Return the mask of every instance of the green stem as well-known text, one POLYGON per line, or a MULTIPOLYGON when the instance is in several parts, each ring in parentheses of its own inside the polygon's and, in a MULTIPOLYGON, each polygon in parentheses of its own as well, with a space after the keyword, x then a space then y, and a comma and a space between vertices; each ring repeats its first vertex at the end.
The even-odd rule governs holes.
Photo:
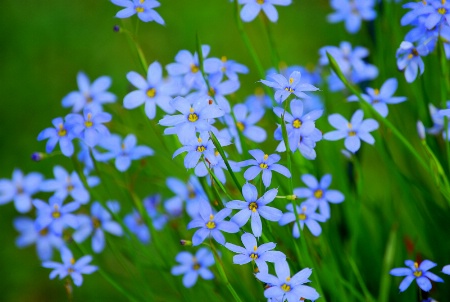
POLYGON ((242 302, 237 293, 229 281, 224 270, 223 264, 212 242, 210 242, 210 246, 213 253, 215 259, 215 263, 218 270, 220 276, 223 280, 223 281, 235 300, 235 301, 240 302, 242 302))

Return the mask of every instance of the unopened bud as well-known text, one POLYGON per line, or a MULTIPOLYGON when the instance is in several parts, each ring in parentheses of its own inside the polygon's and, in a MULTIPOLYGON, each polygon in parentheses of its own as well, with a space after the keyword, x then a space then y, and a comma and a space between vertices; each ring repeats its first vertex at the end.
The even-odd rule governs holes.
POLYGON ((183 246, 192 246, 192 241, 182 239, 181 241, 180 239, 180 244, 183 246))
POLYGON ((286 198, 288 200, 294 200, 298 197, 294 194, 292 195, 287 195, 286 198))
POLYGON ((37 162, 40 161, 46 157, 46 154, 41 152, 36 152, 32 154, 31 157, 32 160, 37 162))
POLYGON ((115 25, 113 28, 113 31, 116 32, 120 32, 120 28, 119 25, 115 25))
POLYGON ((417 123, 417 129, 418 135, 421 140, 425 140, 426 135, 425 128, 422 122, 419 120, 417 123))

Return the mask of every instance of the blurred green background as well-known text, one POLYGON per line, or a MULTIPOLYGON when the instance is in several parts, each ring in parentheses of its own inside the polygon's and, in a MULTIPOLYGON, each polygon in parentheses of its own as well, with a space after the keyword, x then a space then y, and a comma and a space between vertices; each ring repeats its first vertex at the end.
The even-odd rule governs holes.
MULTIPOLYGON (((67 114, 68 110, 61 107, 61 99, 76 88, 76 73, 83 70, 92 80, 105 74, 113 78, 112 91, 117 95, 119 105, 130 87, 124 75, 132 70, 144 73, 126 36, 113 31, 113 26, 117 24, 133 30, 138 20, 136 16, 122 21, 113 17, 120 8, 106 1, 18 1, 2 0, 0 14, 0 97, 0 178, 10 178, 14 167, 26 172, 39 171, 50 179, 54 164, 62 163, 70 169, 70 162, 58 156, 39 163, 31 161, 30 156, 34 151, 45 151, 45 142, 37 142, 36 137, 41 130, 50 126, 53 118, 67 114)), ((385 128, 380 131, 386 139, 387 158, 379 156, 373 148, 362 154, 361 160, 364 164, 364 203, 359 245, 362 255, 357 264, 372 293, 377 296, 385 247, 394 225, 398 230, 395 267, 402 266, 406 255, 402 240, 407 233, 425 254, 441 266, 450 262, 450 246, 441 235, 446 234, 442 229, 449 213, 433 183, 385 128), (415 205, 402 216, 409 202, 415 205), (397 169, 399 175, 393 175, 392 169, 397 169)), ((352 36, 345 32, 342 24, 333 25, 326 23, 326 15, 332 11, 327 0, 298 0, 288 7, 279 7, 280 20, 272 26, 279 57, 287 64, 315 64, 318 59, 318 49, 326 45, 336 45, 343 40, 367 47, 378 47, 370 52, 373 59, 381 64, 378 86, 389 77, 396 76, 401 84, 397 95, 407 95, 410 101, 390 109, 390 118, 412 142, 416 148, 420 148, 415 132, 416 110, 424 100, 415 93, 422 91, 433 103, 438 103, 432 65, 437 63, 435 56, 427 59, 427 70, 422 81, 407 87, 402 75, 396 71, 394 52, 406 30, 391 26, 400 20, 384 20, 380 25, 384 38, 375 39, 373 25, 364 24, 360 32, 352 36)), ((182 49, 195 50, 197 33, 203 43, 211 46, 211 56, 225 56, 248 66, 251 73, 240 77, 242 85, 236 96, 236 101, 241 101, 255 90, 259 75, 238 33, 234 20, 234 5, 225 0, 163 1, 157 10, 165 20, 166 26, 140 22, 138 38, 149 64, 157 59, 163 66, 172 62, 177 52, 182 49)), ((66 301, 63 282, 48 280, 49 270, 41 267, 34 248, 19 249, 13 244, 17 234, 12 225, 13 218, 17 215, 12 204, 0 207, 0 222, 2 246, 0 250, 0 301, 66 301)), ((75 291, 75 301, 121 301, 126 300, 98 274, 86 276, 84 285, 75 291)), ((337 176, 350 167, 343 164, 339 150, 343 144, 320 143, 317 152, 324 155, 327 160, 317 160, 313 165, 322 173, 333 173, 335 189, 348 186, 348 181, 337 176)), ((261 22, 257 20, 244 26, 266 69, 271 67, 268 37, 261 22)), ((338 209, 335 224, 323 226, 328 236, 347 233, 345 218, 352 210, 348 206, 344 209, 338 209)), ((327 113, 342 112, 344 96, 326 93, 327 113)), ((399 279, 387 276, 393 283, 390 288, 391 298, 396 296, 399 279)), ((158 175, 157 170, 151 177, 162 186, 166 175, 158 175)), ((331 129, 323 116, 320 125, 324 132, 331 129)), ((115 265, 114 258, 106 254, 104 264, 115 265)), ((432 144, 438 152, 443 150, 440 140, 432 144)), ((438 285, 441 297, 445 299, 445 285, 438 285)), ((392 6, 394 13, 403 13, 399 7, 392 6)), ((334 297, 333 301, 345 301, 345 297, 334 297)), ((346 260, 342 259, 341 269, 345 271, 346 260)), ((127 115, 128 111, 117 111, 119 115, 127 115)), ((148 287, 156 280, 148 279, 148 287)), ((296 186, 301 185, 296 174, 296 186)), ((194 290, 189 290, 192 297, 196 294, 194 290)), ((332 281, 324 282, 332 287, 332 281)))

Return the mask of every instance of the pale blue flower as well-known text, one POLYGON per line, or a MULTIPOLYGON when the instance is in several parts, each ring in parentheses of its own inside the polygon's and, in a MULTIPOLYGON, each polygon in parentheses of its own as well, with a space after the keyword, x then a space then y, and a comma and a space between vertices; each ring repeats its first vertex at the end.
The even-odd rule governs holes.
POLYGON ((34 220, 30 218, 26 217, 19 217, 14 219, 14 227, 20 234, 16 241, 16 245, 20 248, 22 248, 36 243, 36 248, 39 258, 43 261, 50 260, 53 255, 53 248, 58 250, 64 245, 64 241, 61 235, 58 235, 49 230, 47 227, 42 228, 38 227, 34 220))
POLYGON ((420 263, 420 266, 418 263, 411 260, 406 260, 405 264, 408 268, 395 268, 390 271, 390 274, 394 276, 405 276, 399 287, 400 291, 402 292, 406 290, 414 279, 416 280, 417 284, 423 291, 427 292, 431 290, 432 286, 430 280, 437 282, 443 282, 443 279, 436 275, 428 271, 430 269, 436 266, 437 264, 429 260, 425 260, 420 263))
POLYGON ((146 146, 136 146, 137 142, 136 137, 132 134, 127 135, 122 141, 121 136, 113 134, 108 137, 104 139, 99 142, 99 146, 109 151, 105 153, 96 153, 95 158, 99 161, 107 161, 115 158, 115 165, 118 170, 122 172, 128 170, 131 164, 131 161, 140 159, 144 157, 153 155, 154 151, 150 147, 146 146))
POLYGON ((337 130, 329 132, 324 135, 324 138, 328 140, 337 140, 345 138, 345 146, 350 152, 354 153, 360 149, 361 144, 361 140, 362 140, 370 144, 374 144, 375 140, 370 132, 375 130, 379 128, 378 122, 373 119, 369 119, 363 120, 363 115, 364 115, 362 110, 357 110, 353 115, 350 122, 343 117, 339 114, 335 114, 329 115, 328 119, 331 125, 338 129, 337 130))
POLYGON ((255 19, 260 12, 262 10, 271 22, 276 22, 278 19, 278 13, 274 6, 275 5, 287 6, 291 4, 292 0, 239 0, 239 4, 244 4, 240 12, 241 19, 245 22, 249 22, 255 19))
POLYGON ((244 246, 245 247, 241 247, 227 242, 224 246, 233 252, 239 253, 233 257, 233 263, 241 265, 254 261, 258 268, 259 272, 268 272, 268 266, 266 262, 274 263, 280 261, 286 261, 286 255, 279 251, 272 251, 276 246, 276 244, 272 242, 262 244, 258 246, 255 236, 249 233, 245 233, 241 236, 241 240, 244 246))
POLYGON ((122 236, 123 232, 121 226, 117 222, 113 221, 110 213, 101 206, 99 202, 94 202, 91 207, 91 216, 83 215, 79 215, 78 218, 79 222, 79 226, 75 232, 72 236, 76 242, 83 242, 86 238, 92 234, 92 248, 95 253, 100 253, 104 249, 105 245, 105 231, 111 234, 118 236, 122 236))
POLYGON ((319 298, 318 292, 313 288, 303 284, 310 282, 309 278, 312 273, 312 269, 308 268, 305 268, 291 277, 289 266, 286 261, 275 262, 275 268, 276 276, 263 272, 256 274, 256 278, 268 285, 265 289, 264 294, 265 297, 271 299, 275 299, 275 301, 280 301, 297 302, 302 299, 315 300, 319 298))
POLYGON ((224 245, 226 241, 224 235, 220 232, 235 233, 239 231, 239 227, 236 223, 229 221, 223 220, 231 214, 231 209, 223 209, 215 214, 213 212, 211 206, 208 201, 201 200, 200 203, 199 212, 200 216, 187 224, 187 229, 199 228, 194 234, 192 239, 192 243, 195 247, 200 244, 208 237, 213 237, 219 244, 224 245))
POLYGON ((416 47, 412 43, 407 41, 402 41, 400 46, 396 53, 397 61, 397 66, 399 70, 404 71, 405 77, 407 82, 409 83, 413 82, 416 78, 420 71, 420 75, 423 74, 425 66, 423 61, 421 57, 427 55, 429 51, 427 47, 423 44, 416 47))
POLYGON ((165 202, 164 206, 166 210, 170 215, 177 216, 181 215, 183 208, 183 203, 186 202, 186 210, 189 215, 193 218, 199 217, 199 205, 201 200, 208 200, 207 196, 196 176, 191 175, 188 182, 183 182, 176 178, 171 177, 167 179, 166 184, 169 189, 177 195, 169 199, 165 202))
POLYGON ((172 95, 176 92, 171 84, 164 82, 162 75, 162 68, 159 62, 155 61, 148 68, 147 77, 145 80, 139 73, 132 71, 127 74, 127 78, 132 85, 139 89, 131 92, 126 95, 123 101, 123 104, 126 109, 133 109, 145 103, 145 113, 149 119, 154 119, 156 115, 156 104, 167 113, 171 114, 174 113, 174 109, 169 103, 172 98, 172 95))
POLYGON ((64 200, 69 196, 82 204, 85 204, 89 202, 90 196, 89 192, 86 189, 80 179, 77 173, 74 170, 70 175, 62 166, 55 166, 53 169, 55 179, 45 180, 41 185, 40 189, 45 192, 54 192, 54 196, 62 200, 64 200))
POLYGON ((43 180, 43 176, 40 173, 34 172, 24 175, 20 169, 14 169, 11 180, 7 179, 0 179, 0 205, 5 204, 9 202, 14 201, 14 205, 17 211, 21 213, 25 213, 31 210, 32 206, 32 196, 40 191, 40 187, 43 180))
POLYGON ((276 102, 281 103, 284 101, 292 94, 300 98, 308 98, 309 96, 302 91, 316 91, 320 89, 310 84, 301 81, 301 75, 300 71, 293 71, 290 75, 288 79, 280 74, 273 74, 266 76, 274 81, 261 80, 262 83, 276 90, 274 97, 276 102))
POLYGON ((146 22, 154 21, 164 26, 164 21, 162 17, 153 9, 160 6, 160 2, 153 0, 110 0, 113 4, 124 7, 124 9, 120 10, 116 15, 117 18, 127 18, 135 14, 138 16, 141 21, 146 22))
POLYGON ((38 141, 48 139, 46 146, 46 152, 50 154, 58 143, 59 143, 62 154, 68 157, 72 156, 74 151, 74 147, 72 141, 75 137, 71 130, 70 126, 64 122, 63 118, 59 117, 52 120, 53 128, 47 128, 40 132, 37 138, 38 141))
POLYGON ((245 201, 233 200, 227 203, 225 207, 231 209, 241 210, 233 216, 231 220, 241 227, 247 223, 251 217, 251 226, 253 234, 257 237, 260 237, 262 233, 262 222, 260 216, 261 216, 267 220, 276 222, 282 217, 282 212, 278 209, 266 205, 270 203, 275 199, 278 189, 272 189, 266 192, 265 194, 258 198, 258 193, 256 187, 250 183, 246 183, 242 188, 242 193, 245 201))
MULTIPOLYGON (((397 104, 406 100, 406 97, 393 97, 398 85, 397 79, 393 78, 390 78, 382 85, 380 89, 366 88, 367 94, 363 94, 361 95, 364 100, 373 106, 373 107, 381 116, 386 117, 388 114, 388 104, 397 104)), ((359 100, 355 94, 347 99, 350 101, 357 101, 359 100)))
POLYGON ((63 246, 60 251, 63 263, 61 263, 50 261, 44 262, 42 265, 43 267, 53 269, 53 270, 50 274, 50 279, 54 279, 57 275, 61 279, 70 276, 76 286, 80 286, 82 284, 83 280, 82 274, 91 274, 97 270, 98 270, 98 267, 93 265, 88 265, 92 260, 92 256, 87 255, 75 261, 71 251, 67 247, 63 246))
POLYGON ((328 187, 330 186, 332 178, 330 174, 326 174, 321 178, 320 182, 312 175, 308 174, 304 174, 301 178, 304 183, 309 187, 307 188, 298 188, 294 189, 294 193, 297 198, 306 198, 306 203, 311 204, 315 208, 319 208, 321 216, 322 214, 327 220, 330 216, 330 208, 329 203, 339 203, 343 202, 345 197, 340 191, 334 190, 329 190, 328 187))
POLYGON ((281 157, 277 154, 269 155, 260 150, 256 149, 254 150, 250 150, 249 153, 255 158, 253 159, 244 161, 240 164, 241 167, 250 166, 243 175, 246 180, 252 180, 262 171, 262 180, 265 186, 265 187, 269 187, 272 179, 272 171, 279 173, 288 178, 290 178, 291 174, 289 170, 285 167, 277 163, 281 157))
POLYGON ((337 11, 327 16, 329 22, 334 23, 345 21, 345 27, 348 32, 353 34, 359 31, 361 24, 362 20, 370 21, 375 19, 376 15, 376 11, 374 10, 375 2, 374 0, 331 0, 331 4, 332 8, 337 11))
POLYGON ((180 265, 174 266, 170 272, 174 275, 179 275, 183 274, 183 284, 187 289, 195 285, 199 275, 206 280, 210 280, 214 278, 213 273, 207 268, 215 263, 213 254, 208 249, 204 248, 200 248, 194 256, 190 253, 186 251, 183 251, 177 254, 176 261, 180 263, 180 265))
MULTIPOLYGON (((306 203, 303 203, 301 207, 296 205, 296 210, 298 215, 298 219, 301 229, 303 230, 305 224, 314 236, 320 236, 322 229, 318 222, 326 222, 326 217, 320 214, 315 212, 317 207, 318 206, 306 203)), ((293 235, 296 239, 300 237, 300 230, 299 230, 293 204, 291 203, 286 206, 287 212, 283 214, 279 221, 279 225, 283 226, 289 223, 294 222, 293 229, 293 235)))
POLYGON ((72 107, 72 112, 80 112, 83 108, 88 107, 92 108, 94 107, 101 110, 103 104, 115 102, 117 97, 111 92, 107 91, 111 85, 111 78, 107 76, 103 76, 98 78, 91 84, 86 74, 80 71, 77 75, 77 82, 79 91, 73 91, 63 98, 62 103, 62 107, 72 107))

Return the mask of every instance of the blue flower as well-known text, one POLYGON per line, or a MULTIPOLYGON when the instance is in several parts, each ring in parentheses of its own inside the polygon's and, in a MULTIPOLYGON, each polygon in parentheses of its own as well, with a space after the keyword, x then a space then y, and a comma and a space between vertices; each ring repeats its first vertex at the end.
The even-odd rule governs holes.
POLYGON ((420 11, 421 15, 426 15, 424 22, 427 29, 439 28, 441 24, 450 25, 450 3, 446 3, 446 0, 436 0, 431 2, 430 2, 428 6, 424 6, 420 11))
POLYGON ((212 237, 220 244, 225 245, 225 238, 221 232, 222 231, 229 233, 235 233, 239 231, 239 226, 233 222, 223 220, 231 214, 231 209, 226 208, 214 214, 211 207, 209 203, 201 199, 199 210, 200 217, 195 219, 188 223, 187 229, 200 228, 194 234, 192 240, 193 245, 196 246, 200 244, 208 237, 212 237))
POLYGON ((229 60, 226 56, 222 56, 221 59, 215 58, 209 58, 204 61, 205 65, 205 72, 209 74, 215 74, 217 73, 221 75, 225 74, 227 78, 234 81, 238 81, 238 73, 246 74, 249 72, 248 68, 244 65, 237 62, 233 60, 229 60))
POLYGON ((120 18, 127 18, 135 14, 144 22, 154 21, 164 26, 164 21, 160 15, 153 9, 160 6, 160 2, 153 0, 111 0, 112 3, 119 6, 126 7, 117 13, 115 17, 120 18))
POLYGON ((267 108, 272 108, 272 101, 270 97, 263 92, 265 91, 261 88, 263 87, 257 87, 259 88, 255 89, 255 94, 250 96, 246 98, 245 105, 249 108, 251 108, 255 111, 261 111, 265 112, 266 107, 267 108))
MULTIPOLYGON (((303 230, 305 224, 314 236, 319 236, 322 230, 320 225, 318 222, 326 222, 326 217, 322 215, 315 212, 317 206, 311 205, 312 204, 303 203, 301 207, 300 206, 296 206, 300 228, 303 230)), ((300 237, 300 232, 296 220, 294 208, 292 203, 286 206, 286 208, 289 212, 284 213, 279 222, 280 225, 283 226, 289 223, 294 222, 293 229, 293 235, 296 239, 300 237)))
POLYGON ((37 138, 38 141, 48 139, 46 146, 46 152, 51 153, 55 147, 57 143, 59 143, 62 154, 68 157, 72 156, 74 151, 74 147, 72 141, 74 139, 74 135, 71 130, 69 125, 64 122, 63 118, 59 117, 52 120, 53 128, 47 128, 40 132, 37 138))
POLYGON ((328 190, 329 185, 330 186, 332 178, 330 174, 326 174, 321 178, 320 182, 312 175, 308 174, 304 174, 301 178, 304 183, 309 187, 307 188, 298 188, 294 189, 294 194, 299 198, 308 198, 305 202, 311 204, 315 208, 319 208, 321 216, 322 214, 327 220, 330 216, 330 209, 329 202, 334 203, 339 203, 344 201, 344 195, 340 192, 336 190, 328 190))
MULTIPOLYGON (((200 70, 200 66, 197 53, 192 54, 186 50, 182 50, 177 53, 175 59, 176 63, 171 63, 166 66, 166 68, 170 76, 175 77, 179 76, 183 77, 183 83, 185 90, 189 91, 193 86, 197 86, 201 85, 204 81, 203 77, 200 70)), ((205 58, 209 55, 210 47, 207 45, 202 45, 202 53, 204 61, 204 67, 205 71, 209 69, 215 69, 215 66, 210 67, 209 64, 217 65, 214 61, 209 61, 205 58)))
POLYGON ((17 211, 21 213, 25 213, 31 210, 32 206, 32 196, 40 191, 40 187, 43 177, 40 173, 34 172, 24 175, 22 171, 16 168, 13 172, 11 180, 7 179, 0 179, 0 205, 5 204, 11 201, 14 201, 14 205, 17 211))
POLYGON ((271 22, 276 22, 278 19, 278 13, 274 6, 275 5, 279 5, 286 6, 291 4, 291 0, 239 0, 239 4, 245 4, 242 8, 240 13, 241 19, 245 22, 249 22, 256 18, 256 16, 260 13, 261 9, 266 15, 271 22))
POLYGON ((174 275, 179 275, 184 274, 183 279, 183 284, 187 289, 195 285, 199 275, 206 280, 210 280, 214 278, 213 273, 207 268, 215 263, 213 254, 209 250, 205 248, 200 248, 194 256, 190 253, 185 251, 178 253, 175 259, 181 265, 174 266, 170 272, 174 275))
POLYGON ((198 86, 198 91, 191 94, 188 96, 197 99, 213 99, 222 110, 226 113, 230 113, 230 106, 228 101, 224 96, 235 92, 239 89, 240 83, 238 80, 228 80, 221 82, 223 77, 222 74, 216 73, 208 77, 209 87, 204 81, 198 86))
POLYGON ((36 248, 39 258, 43 261, 50 260, 53 255, 53 249, 55 248, 59 250, 64 244, 64 241, 61 235, 57 235, 49 230, 48 228, 40 228, 36 225, 35 221, 30 218, 26 217, 19 217, 14 219, 14 228, 21 234, 16 240, 16 245, 20 248, 28 246, 36 243, 36 248))
POLYGON ((277 276, 272 275, 265 272, 261 272, 255 275, 257 278, 268 285, 265 290, 264 295, 267 298, 279 301, 297 302, 302 299, 315 300, 319 298, 318 292, 312 287, 303 284, 311 281, 308 279, 312 273, 312 269, 306 268, 297 273, 291 277, 289 266, 286 261, 275 262, 275 269, 277 276))
POLYGON ((421 261, 420 266, 418 263, 411 260, 406 260, 405 264, 408 268, 395 268, 390 271, 390 274, 394 276, 405 276, 399 287, 400 291, 402 292, 406 290, 414 279, 416 280, 417 284, 422 290, 427 292, 431 290, 432 286, 430 280, 437 282, 444 282, 441 278, 434 274, 427 271, 437 265, 433 262, 428 260, 421 261))
POLYGON ((168 220, 166 215, 161 213, 161 211, 157 208, 160 206, 161 202, 161 195, 159 194, 156 194, 148 196, 143 200, 144 207, 149 215, 152 221, 153 226, 157 230, 162 230, 168 220))
MULTIPOLYGON (((215 175, 221 183, 226 184, 226 177, 224 171, 228 169, 222 157, 218 151, 214 151, 214 155, 216 159, 215 162, 210 162, 209 160, 205 159, 207 165, 209 169, 213 170, 215 175)), ((196 176, 201 177, 208 175, 208 171, 207 167, 204 162, 199 162, 195 168, 194 172, 196 176)), ((240 168, 239 164, 233 161, 227 160, 233 172, 239 172, 240 168)), ((209 184, 211 182, 210 178, 206 178, 209 184)))
POLYGON ((95 107, 101 110, 103 104, 107 103, 111 103, 116 101, 116 96, 112 93, 107 91, 111 85, 111 78, 107 76, 103 76, 97 79, 91 84, 88 77, 82 72, 77 73, 77 82, 79 91, 73 91, 63 98, 62 103, 62 107, 72 107, 72 112, 80 112, 83 108, 88 107, 95 107))
POLYGON ((130 166, 132 160, 137 160, 147 156, 150 156, 154 154, 154 151, 150 148, 146 146, 136 146, 137 141, 135 136, 132 134, 127 135, 123 140, 117 135, 112 134, 108 137, 104 139, 99 142, 99 146, 109 151, 109 152, 101 154, 97 153, 95 156, 98 161, 107 161, 114 158, 115 160, 115 165, 118 170, 122 172, 126 171, 130 166))
POLYGON ((214 145, 210 139, 208 132, 204 132, 198 137, 192 137, 190 141, 182 147, 176 150, 174 154, 173 153, 173 158, 184 152, 188 152, 184 159, 184 164, 187 169, 194 168, 197 164, 202 156, 207 161, 212 164, 216 164, 217 161, 214 150, 214 145))
POLYGON ((84 204, 88 203, 90 198, 89 192, 85 189, 77 173, 74 170, 70 175, 62 166, 54 166, 53 171, 55 178, 56 179, 46 180, 41 184, 41 190, 45 192, 55 192, 54 196, 62 200, 66 199, 67 196, 71 196, 74 200, 84 204))
MULTIPOLYGON (((358 46, 352 49, 351 43, 344 41, 341 42, 339 47, 329 46, 322 47, 319 51, 321 57, 319 58, 320 65, 325 66, 329 64, 329 61, 327 56, 327 52, 335 59, 341 71, 347 79, 354 83, 358 83, 369 80, 375 79, 378 75, 378 69, 373 65, 367 63, 363 60, 369 55, 369 51, 366 48, 358 46)), ((346 87, 333 71, 328 78, 329 87, 331 91, 336 91, 344 89, 346 87)))
POLYGON ((171 97, 175 92, 171 85, 164 82, 162 76, 162 68, 159 62, 155 61, 148 68, 147 79, 144 79, 141 75, 136 72, 132 71, 127 74, 127 79, 138 89, 127 94, 124 99, 123 104, 126 109, 133 109, 145 103, 145 113, 149 119, 154 119, 156 114, 156 104, 167 113, 174 114, 174 110, 170 104, 171 97))
POLYGON ((419 71, 420 71, 420 74, 423 74, 425 66, 421 56, 424 56, 428 54, 428 50, 426 46, 422 44, 416 48, 412 43, 407 41, 403 41, 400 46, 396 53, 397 61, 397 66, 399 70, 404 71, 405 77, 407 82, 411 83, 415 80, 419 71))
POLYGON ((124 217, 124 223, 132 233, 134 233, 137 237, 142 243, 147 244, 150 242, 150 233, 148 228, 139 212, 135 210, 133 210, 133 212, 129 214, 124 217))
POLYGON ((118 236, 122 236, 123 232, 121 226, 116 222, 112 220, 110 213, 101 206, 99 202, 94 202, 91 207, 91 216, 83 215, 78 216, 79 222, 79 227, 72 236, 75 241, 79 243, 84 241, 87 237, 93 233, 92 240, 92 248, 95 253, 100 253, 104 249, 105 243, 105 236, 104 231, 112 234, 118 236))
POLYGON ((269 155, 260 150, 256 149, 254 150, 250 150, 249 152, 254 158, 254 159, 243 161, 240 166, 243 167, 251 165, 244 174, 244 178, 247 180, 253 180, 262 170, 262 179, 265 187, 269 187, 271 182, 272 176, 272 170, 283 175, 288 178, 290 178, 291 174, 289 170, 285 167, 279 164, 275 164, 280 160, 280 155, 276 154, 269 155))
POLYGON ((181 113, 176 115, 167 115, 159 121, 159 124, 165 126, 170 126, 171 128, 165 129, 164 134, 177 134, 181 143, 189 142, 192 138, 196 136, 196 132, 209 131, 211 127, 210 124, 214 118, 220 117, 224 115, 224 111, 217 105, 213 104, 212 100, 202 99, 196 101, 192 104, 189 100, 182 97, 177 97, 169 102, 175 109, 181 113))
POLYGON ((324 138, 328 140, 337 140, 345 138, 345 146, 350 152, 354 153, 360 149, 361 141, 362 140, 370 144, 374 144, 375 140, 369 132, 373 131, 379 128, 378 122, 373 119, 367 119, 363 121, 363 110, 357 110, 353 115, 349 122, 339 114, 335 114, 329 115, 328 119, 331 125, 335 127, 337 130, 329 132, 324 135, 324 138))
POLYGON ((167 178, 166 184, 169 189, 177 195, 167 200, 164 205, 165 208, 168 213, 174 216, 178 216, 181 215, 183 207, 183 202, 186 201, 186 210, 189 215, 193 218, 197 218, 199 215, 199 205, 201 200, 208 200, 208 199, 198 179, 194 176, 192 174, 187 184, 175 178, 167 178))
POLYGON ((60 251, 63 263, 61 263, 50 261, 44 262, 42 265, 43 267, 53 269, 53 270, 50 274, 50 279, 54 279, 57 275, 61 279, 70 276, 76 286, 80 286, 82 284, 83 280, 82 274, 91 274, 99 268, 97 266, 89 265, 92 260, 92 256, 87 255, 75 261, 71 251, 67 247, 63 246, 60 251))
MULTIPOLYGON (((366 88, 367 94, 362 94, 363 99, 373 106, 373 107, 381 116, 386 117, 388 114, 388 108, 387 104, 397 104, 406 100, 406 97, 392 97, 397 88, 398 83, 395 78, 387 79, 380 89, 366 88)), ((349 101, 358 101, 357 95, 353 95, 348 98, 349 101)))
POLYGON ((276 102, 281 103, 287 99, 292 93, 300 98, 308 98, 308 95, 302 91, 316 91, 320 89, 310 84, 305 83, 300 81, 301 77, 300 71, 294 71, 290 74, 289 79, 280 74, 273 74, 266 76, 274 81, 261 80, 262 83, 277 90, 276 91, 274 97, 276 102))
MULTIPOLYGON (((288 112, 287 112, 282 108, 278 107, 274 108, 274 113, 280 118, 284 113, 284 119, 286 123, 286 128, 290 150, 293 152, 298 149, 299 149, 302 154, 305 153, 307 155, 311 153, 302 151, 305 149, 301 148, 301 142, 308 137, 314 137, 318 136, 319 140, 321 139, 321 135, 319 130, 315 128, 315 122, 318 118, 322 116, 323 110, 315 110, 309 113, 304 115, 303 104, 301 100, 293 99, 290 104, 292 115, 288 112)), ((318 141, 314 139, 314 147, 316 141, 318 141)))
POLYGON ((360 28, 362 19, 368 21, 376 19, 376 11, 374 10, 375 0, 331 0, 331 6, 337 11, 327 16, 328 21, 332 23, 336 23, 341 21, 345 21, 345 27, 348 32, 353 34, 357 32, 360 28))
POLYGON ((450 265, 447 265, 443 267, 442 272, 448 275, 450 275, 450 265))
POLYGON ((70 126, 75 136, 79 137, 90 147, 94 147, 100 141, 100 137, 104 137, 110 135, 108 128, 103 124, 111 121, 112 116, 109 113, 103 112, 96 108, 86 107, 83 110, 83 115, 77 114, 70 114, 66 116, 66 122, 72 126, 70 126))
POLYGON ((76 201, 63 205, 63 201, 57 197, 51 196, 47 204, 41 200, 37 199, 33 200, 33 204, 37 210, 36 226, 40 229, 48 228, 48 230, 60 236, 67 225, 73 228, 78 228, 78 219, 75 215, 70 213, 76 210, 80 207, 80 203, 76 202, 76 201))
POLYGON ((250 140, 255 142, 260 143, 266 140, 267 135, 265 130, 260 127, 255 125, 264 115, 264 110, 258 109, 253 109, 243 104, 237 104, 233 107, 233 111, 236 123, 232 116, 228 114, 224 116, 226 122, 228 126, 228 129, 231 135, 234 139, 234 142, 239 153, 242 153, 242 148, 238 130, 246 137, 250 140))
POLYGON ((230 209, 236 209, 241 210, 233 216, 231 220, 241 227, 247 223, 251 217, 251 226, 253 234, 257 237, 260 237, 262 233, 262 224, 260 216, 270 221, 277 221, 282 217, 282 212, 275 208, 266 206, 275 199, 278 189, 271 189, 258 199, 258 193, 256 187, 250 183, 246 183, 242 188, 242 193, 245 201, 235 200, 231 201, 226 204, 226 207, 230 209))
POLYGON ((268 266, 266 262, 270 262, 273 263, 281 261, 286 261, 286 255, 279 251, 271 251, 276 247, 275 243, 271 242, 263 244, 258 247, 257 241, 254 235, 249 233, 245 233, 241 236, 241 240, 244 246, 245 247, 241 247, 230 243, 226 243, 225 247, 234 252, 239 254, 233 257, 233 263, 241 265, 254 261, 258 268, 260 272, 268 272, 268 266))

